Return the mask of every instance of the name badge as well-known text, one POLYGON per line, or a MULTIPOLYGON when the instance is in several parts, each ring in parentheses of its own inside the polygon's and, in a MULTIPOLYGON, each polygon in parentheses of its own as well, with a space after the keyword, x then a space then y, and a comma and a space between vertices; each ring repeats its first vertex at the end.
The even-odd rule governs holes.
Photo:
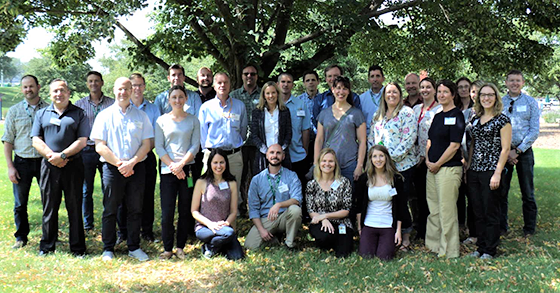
POLYGON ((397 194, 396 188, 391 188, 389 191, 389 195, 392 196, 398 195, 397 194))
POLYGON ((339 180, 337 180, 333 181, 333 182, 330 187, 332 188, 330 189, 337 190, 340 185, 341 184, 339 180))
POLYGON ((240 119, 240 115, 238 114, 231 114, 231 116, 232 120, 239 121, 240 119))
POLYGON ((522 106, 517 106, 516 108, 517 112, 526 112, 527 110, 527 106, 525 105, 520 105, 522 106))
POLYGON ((338 226, 339 234, 343 235, 346 234, 346 228, 345 224, 341 224, 338 226))
POLYGON ((279 184, 278 191, 281 193, 287 192, 289 189, 287 185, 283 183, 280 186, 279 184))
POLYGON ((51 117, 49 123, 54 124, 52 125, 60 126, 61 124, 61 120, 57 118, 51 117))
POLYGON ((224 190, 229 189, 229 187, 228 182, 220 182, 219 185, 220 190, 224 190))
POLYGON ((254 105, 257 105, 259 103, 259 99, 255 99, 252 101, 254 105))
POLYGON ((305 115, 305 111, 303 110, 298 110, 297 112, 297 116, 300 117, 304 117, 305 115))
POLYGON ((456 123, 456 117, 445 117, 444 121, 444 125, 455 125, 456 123))

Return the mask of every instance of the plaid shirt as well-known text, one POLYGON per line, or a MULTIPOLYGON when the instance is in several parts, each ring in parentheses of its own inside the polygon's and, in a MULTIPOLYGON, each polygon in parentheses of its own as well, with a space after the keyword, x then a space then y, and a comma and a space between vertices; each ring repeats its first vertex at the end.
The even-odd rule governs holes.
MULTIPOLYGON (((110 106, 114 103, 114 99, 102 95, 100 103, 96 105, 91 101, 90 95, 89 95, 77 101, 75 104, 77 106, 84 110, 88 123, 90 129, 92 128, 95 118, 100 112, 110 106)), ((88 138, 87 145, 94 145, 95 143, 94 141, 88 138)))
POLYGON ((39 158, 41 156, 32 145, 32 139, 30 135, 35 115, 37 111, 48 106, 46 102, 41 99, 35 108, 31 107, 25 99, 10 108, 7 114, 5 122, 5 131, 1 141, 13 144, 14 148, 14 153, 18 156, 24 158, 39 158))

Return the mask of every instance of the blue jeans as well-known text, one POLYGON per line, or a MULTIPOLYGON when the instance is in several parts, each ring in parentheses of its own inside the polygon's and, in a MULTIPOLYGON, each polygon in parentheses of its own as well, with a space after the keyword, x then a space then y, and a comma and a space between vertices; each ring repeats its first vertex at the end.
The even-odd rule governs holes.
POLYGON ((14 218, 16 227, 16 231, 14 234, 16 240, 26 242, 28 241, 29 227, 28 214, 27 209, 30 189, 34 176, 38 182, 40 180, 40 174, 41 162, 42 158, 22 158, 16 155, 14 158, 14 166, 20 177, 18 180, 18 184, 13 184, 14 204, 14 218))
POLYGON ((100 175, 102 178, 102 164, 99 160, 100 156, 95 150, 95 146, 90 146, 88 145, 81 151, 84 168, 83 195, 82 209, 83 215, 84 229, 94 229, 94 204, 92 194, 93 194, 96 169, 99 170, 100 175))
POLYGON ((505 168, 506 172, 502 180, 502 187, 501 206, 500 229, 504 231, 508 231, 508 195, 514 167, 517 171, 518 178, 522 199, 522 206, 524 221, 523 232, 532 234, 535 233, 537 216, 537 205, 534 196, 534 186, 533 182, 534 174, 534 155, 531 147, 528 150, 518 156, 518 163, 515 165, 506 164, 505 168))
POLYGON ((225 253, 227 258, 231 260, 236 260, 240 259, 244 257, 243 249, 240 244, 234 231, 231 227, 227 226, 222 228, 215 233, 211 230, 206 227, 203 227, 196 231, 196 237, 203 242, 208 245, 208 249, 216 253, 225 253))

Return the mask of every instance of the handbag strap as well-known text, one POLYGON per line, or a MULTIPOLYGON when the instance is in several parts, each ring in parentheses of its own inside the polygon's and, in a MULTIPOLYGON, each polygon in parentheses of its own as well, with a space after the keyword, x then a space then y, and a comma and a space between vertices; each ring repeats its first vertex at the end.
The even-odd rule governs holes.
POLYGON ((329 148, 330 146, 331 141, 334 136, 334 133, 336 133, 340 127, 341 126, 341 122, 343 121, 353 108, 351 107, 349 110, 344 113, 337 122, 334 129, 327 139, 325 145, 326 148, 329 148))

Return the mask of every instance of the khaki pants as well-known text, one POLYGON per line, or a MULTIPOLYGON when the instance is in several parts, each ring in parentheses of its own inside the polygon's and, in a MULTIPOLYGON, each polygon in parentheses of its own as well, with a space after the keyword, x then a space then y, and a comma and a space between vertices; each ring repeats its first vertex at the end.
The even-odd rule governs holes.
POLYGON ((426 247, 435 252, 441 257, 445 256, 449 258, 458 257, 460 252, 460 246, 457 208, 458 190, 461 183, 462 166, 454 167, 441 167, 438 173, 434 174, 430 172, 427 173, 426 184, 426 198, 430 213, 427 220, 426 233, 426 247))
MULTIPOLYGON (((286 240, 285 242, 288 247, 294 247, 294 240, 301 225, 302 211, 300 207, 296 205, 291 205, 274 221, 269 221, 266 217, 261 219, 263 227, 273 234, 277 234, 282 232, 286 232, 286 240)), ((245 246, 248 249, 256 249, 260 247, 263 241, 256 226, 253 226, 246 237, 245 246)))

